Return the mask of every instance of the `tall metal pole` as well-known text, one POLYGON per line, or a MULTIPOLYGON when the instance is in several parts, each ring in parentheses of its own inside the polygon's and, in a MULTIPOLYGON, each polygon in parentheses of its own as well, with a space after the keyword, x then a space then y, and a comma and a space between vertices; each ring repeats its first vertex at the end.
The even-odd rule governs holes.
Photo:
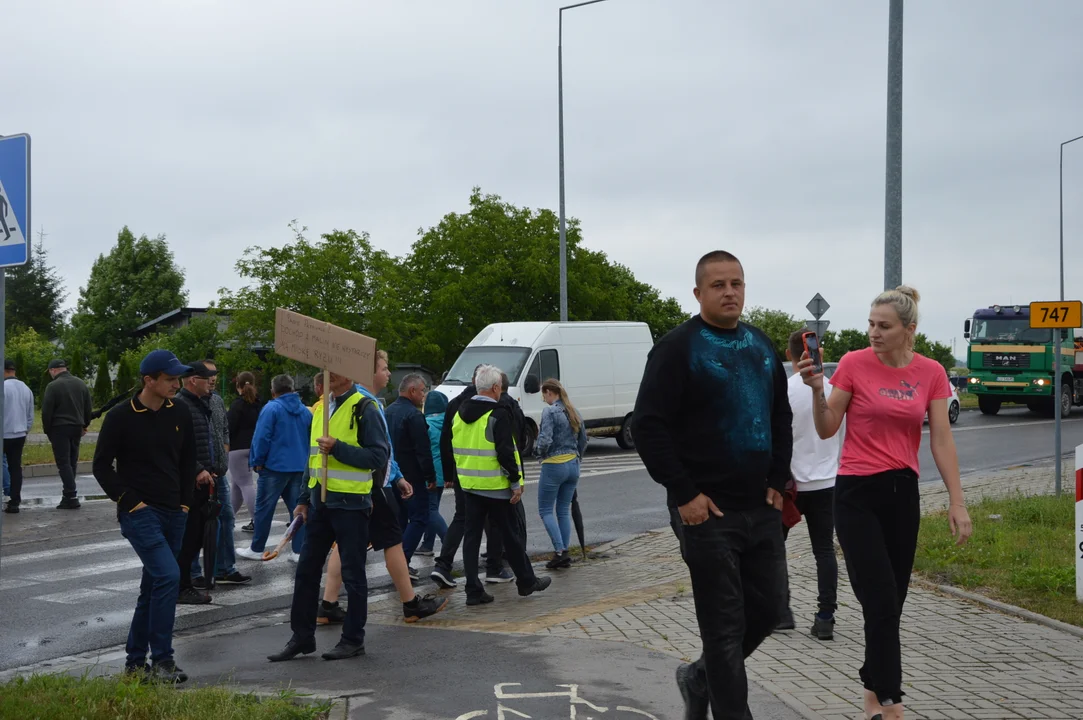
POLYGON ((903 79, 903 0, 890 0, 889 15, 886 145, 885 212, 885 243, 884 280, 885 290, 892 289, 902 284, 902 101, 903 79))
POLYGON ((561 7, 558 14, 558 133, 559 155, 559 283, 560 305, 560 321, 568 322, 567 269, 566 222, 565 209, 564 136, 563 103, 562 60, 562 20, 564 11, 583 6, 596 4, 606 0, 587 0, 589 1, 561 7))
MULTIPOLYGON (((0 365, 3 365, 5 357, 6 333, 5 335, 6 317, 5 312, 6 306, 5 269, 0 266, 0 365)), ((5 394, 2 383, 5 382, 0 378, 0 436, 3 436, 3 430, 4 404, 5 394)), ((2 535, 3 520, 0 517, 0 535, 2 535)), ((6 222, 5 218, 0 215, 0 222, 6 222)))
MULTIPOLYGON (((1061 438, 1062 406, 1062 396, 1061 367, 1062 360, 1061 345, 1061 330, 1056 328, 1054 345, 1055 357, 1054 369, 1055 437, 1054 459, 1055 463, 1055 495, 1060 496, 1062 489, 1062 442, 1061 438)), ((1063 202, 1063 168, 1064 146, 1083 138, 1080 136, 1060 144, 1059 173, 1059 275, 1060 297, 1061 302, 1065 299, 1064 280, 1064 225, 1063 202)), ((1074 394, 1074 382, 1070 393, 1074 394)), ((1071 339, 1074 347, 1074 338, 1071 339)))

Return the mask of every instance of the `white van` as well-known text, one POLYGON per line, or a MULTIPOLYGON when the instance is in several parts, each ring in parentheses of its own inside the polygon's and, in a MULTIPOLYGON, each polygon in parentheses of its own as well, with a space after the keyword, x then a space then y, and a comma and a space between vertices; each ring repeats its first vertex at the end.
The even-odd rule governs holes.
POLYGON ((520 403, 528 421, 526 455, 532 452, 544 404, 540 392, 540 383, 549 378, 559 378, 584 420, 589 435, 600 437, 615 437, 621 448, 632 449, 631 418, 647 358, 654 341, 646 323, 626 322, 511 322, 490 324, 469 343, 436 389, 452 399, 471 383, 475 368, 481 364, 493 364, 509 375, 509 395, 520 403))

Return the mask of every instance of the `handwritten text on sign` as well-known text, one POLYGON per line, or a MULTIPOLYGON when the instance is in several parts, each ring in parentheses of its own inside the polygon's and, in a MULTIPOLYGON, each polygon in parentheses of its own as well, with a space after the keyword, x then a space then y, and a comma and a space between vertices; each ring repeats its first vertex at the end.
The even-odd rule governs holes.
POLYGON ((276 308, 275 351, 280 355, 345 376, 366 386, 371 386, 376 348, 376 339, 282 308, 276 308))

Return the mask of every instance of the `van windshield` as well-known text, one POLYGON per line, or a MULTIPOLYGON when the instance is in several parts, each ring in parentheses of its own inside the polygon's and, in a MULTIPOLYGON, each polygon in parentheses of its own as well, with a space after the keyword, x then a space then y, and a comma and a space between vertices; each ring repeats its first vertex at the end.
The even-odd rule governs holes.
POLYGON ((465 386, 471 384, 476 366, 483 364, 490 364, 499 368, 508 375, 510 386, 516 385, 529 357, 531 348, 491 346, 469 347, 464 350, 448 373, 444 384, 465 386))

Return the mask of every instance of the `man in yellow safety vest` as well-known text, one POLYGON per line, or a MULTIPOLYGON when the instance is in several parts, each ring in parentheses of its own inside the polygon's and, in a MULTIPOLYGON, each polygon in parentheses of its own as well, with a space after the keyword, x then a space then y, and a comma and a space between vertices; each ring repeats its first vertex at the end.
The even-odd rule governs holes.
POLYGON ((306 527, 306 539, 298 562, 291 613, 292 636, 282 651, 268 657, 273 663, 316 651, 315 635, 320 585, 323 567, 333 544, 337 543, 348 600, 346 615, 340 640, 336 647, 321 656, 328 661, 363 655, 368 592, 365 562, 372 505, 373 471, 387 466, 390 450, 376 404, 358 393, 351 379, 331 372, 330 379, 331 400, 328 433, 323 435, 322 417, 313 420, 310 435, 310 463, 306 471, 307 486, 298 500, 296 513, 302 517, 306 527), (327 463, 327 501, 321 498, 322 464, 325 455, 327 463))
POLYGON ((467 581, 466 585, 467 605, 490 604, 494 598, 485 591, 477 573, 482 532, 487 518, 501 531, 504 539, 505 555, 515 575, 519 594, 525 596, 546 589, 551 583, 551 577, 536 577, 525 550, 525 537, 521 534, 514 506, 519 502, 523 491, 520 456, 514 439, 511 418, 507 408, 498 404, 502 391, 501 370, 491 365, 482 365, 475 375, 477 394, 464 400, 454 417, 452 425, 452 449, 454 460, 455 482, 461 486, 465 496, 464 564, 467 581))

